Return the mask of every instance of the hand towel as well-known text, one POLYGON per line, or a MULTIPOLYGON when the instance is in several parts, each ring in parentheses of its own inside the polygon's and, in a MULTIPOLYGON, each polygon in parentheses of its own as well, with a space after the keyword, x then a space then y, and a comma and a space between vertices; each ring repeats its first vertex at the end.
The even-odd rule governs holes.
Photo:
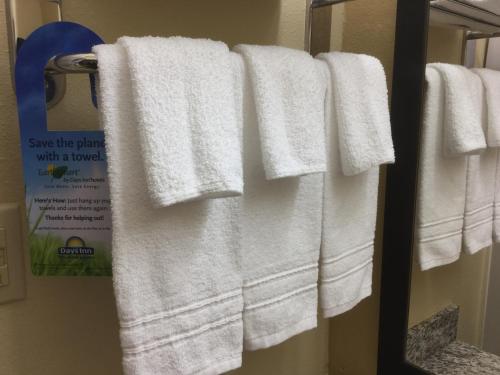
POLYGON ((472 71, 480 77, 483 83, 485 91, 487 108, 487 126, 486 139, 488 147, 500 147, 500 105, 499 107, 500 99, 500 72, 489 69, 473 69, 472 71))
POLYGON ((248 67, 256 106, 265 172, 267 179, 275 179, 324 172, 326 167, 324 129, 324 106, 325 86, 318 75, 313 58, 307 52, 276 46, 237 45, 234 50, 242 54, 248 67))
POLYGON ((451 64, 436 63, 429 65, 436 69, 440 73, 444 83, 444 105, 445 109, 444 116, 444 154, 449 157, 458 156, 462 157, 465 154, 476 154, 486 148, 486 141, 481 120, 482 116, 481 112, 483 107, 482 96, 483 86, 480 78, 475 74, 465 67, 451 64))
POLYGON ((242 284, 238 253, 240 242, 238 219, 239 206, 236 198, 218 199, 187 203, 165 208, 155 208, 146 193, 146 174, 138 140, 138 127, 136 123, 132 91, 125 61, 126 55, 121 45, 104 45, 93 47, 99 61, 100 116, 105 131, 112 207, 113 241, 112 245, 113 269, 113 281, 119 317, 125 375, 194 374, 214 374, 228 371, 241 365, 242 339, 242 284))
POLYGON ((184 201, 240 195, 243 189, 241 151, 235 126, 235 116, 229 48, 224 43, 203 39, 146 37, 142 38, 122 37, 118 41, 126 50, 132 83, 133 97, 138 116, 138 126, 146 175, 150 196, 157 206, 167 206, 184 201))
POLYGON ((320 304, 324 316, 328 318, 341 314, 351 309, 365 298, 371 295, 372 277, 372 264, 377 207, 379 168, 374 166, 367 171, 353 176, 346 176, 342 171, 340 154, 341 150, 340 123, 335 108, 336 104, 333 95, 335 81, 331 77, 326 63, 318 60, 321 65, 325 80, 328 84, 326 103, 326 126, 328 170, 324 177, 323 216, 319 287, 320 291, 320 304))
POLYGON ((241 61, 242 93, 241 103, 242 109, 244 164, 245 188, 244 194, 241 198, 242 222, 241 226, 242 238, 242 257, 244 308, 244 347, 248 350, 256 350, 278 344, 294 335, 315 327, 317 322, 317 291, 318 263, 321 228, 322 174, 313 174, 301 177, 272 180, 266 179, 261 150, 265 146, 260 143, 256 108, 247 67, 241 61))
POLYGON ((428 64, 426 71, 426 88, 423 115, 423 125, 418 175, 416 231, 416 249, 421 269, 426 270, 454 262, 460 257, 462 242, 466 188, 466 155, 453 158, 444 157, 443 142, 445 115, 445 92, 444 82, 439 72, 428 64))
MULTIPOLYGON (((463 247, 464 251, 469 254, 473 254, 480 250, 492 245, 496 177, 497 159, 497 148, 488 148, 479 155, 472 155, 467 158, 467 177, 464 224, 463 247)), ((479 120, 481 121, 484 134, 488 131, 489 126, 496 128, 495 119, 492 115, 494 108, 489 109, 489 107, 495 107, 499 104, 495 100, 488 102, 485 86, 481 85, 482 89, 477 95, 482 105, 479 120), (491 118, 491 124, 488 123, 491 118)))
POLYGON ((333 80, 332 95, 334 100, 340 145, 340 160, 343 173, 347 176, 352 176, 369 170, 373 167, 394 162, 394 151, 391 134, 386 78, 381 62, 372 56, 335 52, 319 54, 318 58, 327 62, 333 80))

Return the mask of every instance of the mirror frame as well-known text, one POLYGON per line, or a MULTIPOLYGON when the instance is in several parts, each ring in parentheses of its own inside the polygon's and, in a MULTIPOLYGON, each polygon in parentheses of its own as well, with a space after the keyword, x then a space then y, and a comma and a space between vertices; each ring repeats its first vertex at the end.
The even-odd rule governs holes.
POLYGON ((406 361, 406 341, 408 326, 412 262, 418 164, 425 77, 430 6, 430 0, 397 0, 397 11, 391 107, 392 132, 396 156, 396 163, 387 167, 384 220, 380 310, 379 326, 378 375, 403 374, 407 375, 428 373, 406 361))

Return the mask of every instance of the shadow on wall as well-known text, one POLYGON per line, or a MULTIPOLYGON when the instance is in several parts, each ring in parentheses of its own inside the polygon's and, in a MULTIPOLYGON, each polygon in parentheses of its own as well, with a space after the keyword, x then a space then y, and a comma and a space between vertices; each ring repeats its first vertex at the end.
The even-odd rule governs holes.
POLYGON ((213 0, 209 1, 203 0, 180 1, 174 0, 150 0, 146 1, 130 0, 91 0, 83 2, 76 0, 65 0, 63 11, 65 20, 78 22, 84 19, 87 25, 100 35, 106 42, 114 42, 119 36, 126 35, 140 36, 149 35, 159 35, 163 36, 180 35, 191 37, 201 37, 224 41, 231 46, 238 43, 250 43, 269 44, 276 43, 280 21, 281 0, 213 0), (156 16, 150 16, 153 8, 156 16))

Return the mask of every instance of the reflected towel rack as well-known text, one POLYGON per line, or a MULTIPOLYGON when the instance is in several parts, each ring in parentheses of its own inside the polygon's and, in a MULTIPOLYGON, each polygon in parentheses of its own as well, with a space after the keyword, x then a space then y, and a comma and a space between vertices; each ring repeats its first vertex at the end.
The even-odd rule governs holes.
MULTIPOLYGON (((500 37, 500 15, 471 4, 458 0, 448 0, 434 1, 430 0, 430 20, 433 25, 445 26, 463 29, 464 33, 462 52, 462 64, 469 67, 474 65, 476 46, 476 40, 481 39, 488 39, 500 37)), ((485 55, 485 61, 487 60, 488 48, 486 48, 485 55)))
MULTIPOLYGON (((45 71, 48 75, 71 74, 77 73, 90 74, 98 72, 98 62, 94 53, 82 53, 80 54, 75 54, 54 56, 53 58, 48 61, 45 71)), ((313 35, 314 13, 315 9, 342 3, 353 0, 306 0, 306 14, 305 37, 305 50, 311 53, 313 35)))

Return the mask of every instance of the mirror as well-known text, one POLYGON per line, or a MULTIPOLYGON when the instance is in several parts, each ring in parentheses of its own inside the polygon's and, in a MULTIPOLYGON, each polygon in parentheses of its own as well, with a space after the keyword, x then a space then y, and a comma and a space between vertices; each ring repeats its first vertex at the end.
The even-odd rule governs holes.
MULTIPOLYGON (((500 195, 500 185, 497 181, 498 150, 493 144, 491 132, 494 125, 493 108, 500 105, 494 102, 494 90, 489 91, 495 76, 477 68, 500 69, 500 39, 496 39, 500 30, 500 8, 486 9, 471 5, 471 1, 439 0, 430 2, 430 21, 427 38, 427 64, 423 94, 419 161, 417 182, 414 241, 406 341, 406 360, 421 370, 431 374, 500 374, 500 247, 496 245, 495 220, 496 197, 500 195), (473 128, 479 131, 476 145, 474 135, 470 132, 473 128)), ((500 85, 497 94, 500 99, 500 85)))

